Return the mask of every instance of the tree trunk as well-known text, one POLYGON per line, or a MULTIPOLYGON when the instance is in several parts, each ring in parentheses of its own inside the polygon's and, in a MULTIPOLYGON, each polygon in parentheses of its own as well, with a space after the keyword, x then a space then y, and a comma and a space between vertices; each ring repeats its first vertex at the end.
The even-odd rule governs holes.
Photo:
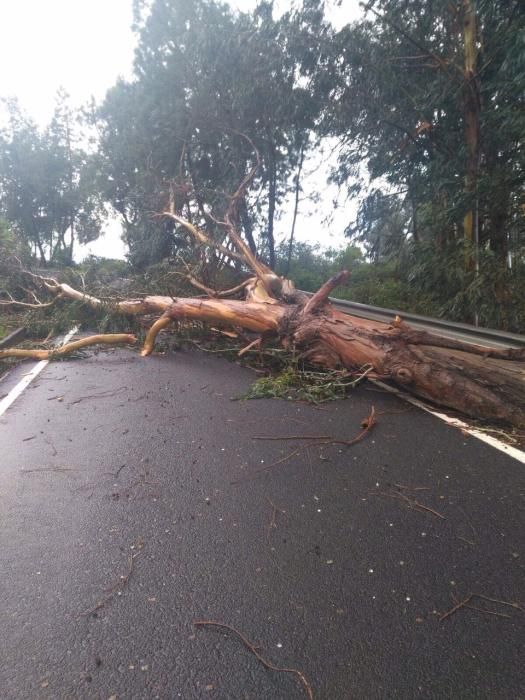
POLYGON ((289 274, 293 249, 294 238, 296 222, 298 213, 300 193, 301 191, 301 174, 304 161, 305 149, 302 144, 300 152, 298 168, 295 180, 295 199, 293 217, 289 243, 285 271, 285 277, 289 274))
MULTIPOLYGON (((464 217, 463 224, 465 240, 474 246, 478 246, 478 206, 472 200, 477 198, 477 191, 480 151, 480 128, 481 94, 479 80, 477 73, 478 42, 477 21, 474 0, 462 0, 462 6, 464 54, 464 71, 463 108, 465 139, 467 152, 465 183, 465 192, 471 199, 471 203, 464 217)), ((467 268, 472 269, 475 263, 469 250, 467 254, 467 268)))
POLYGON ((269 189, 268 212, 268 223, 267 236, 269 256, 269 265, 272 270, 275 269, 275 251, 274 226, 276 199, 276 189, 277 177, 276 170, 275 147, 272 141, 269 148, 269 189))
MULTIPOLYGON (((388 324, 363 319, 337 312, 327 300, 334 288, 346 281, 350 273, 344 271, 329 280, 311 297, 297 291, 290 280, 278 276, 254 254, 235 227, 237 209, 260 164, 259 154, 252 141, 245 136, 256 153, 256 162, 231 197, 224 221, 218 223, 228 235, 226 245, 212 239, 209 234, 177 213, 172 197, 169 209, 158 215, 184 226, 198 245, 215 251, 252 272, 252 276, 232 289, 222 292, 211 290, 188 274, 187 279, 210 298, 178 298, 163 296, 151 296, 108 303, 49 277, 39 276, 26 271, 27 275, 56 298, 69 298, 104 312, 110 311, 127 315, 159 315, 146 335, 142 355, 149 355, 153 350, 157 334, 174 321, 188 320, 244 329, 257 335, 241 352, 270 339, 288 348, 294 348, 303 360, 324 368, 342 367, 360 374, 389 380, 415 395, 480 419, 501 421, 525 429, 525 349, 495 350, 447 339, 414 329, 397 318, 388 324), (224 299, 243 290, 246 300, 224 299)), ((32 297, 29 302, 3 301, 2 305, 50 306, 40 301, 33 292, 27 292, 32 297)), ((1 357, 18 354, 6 349, 1 357)))
MULTIPOLYGON (((113 304, 113 311, 130 315, 161 314, 147 334, 142 354, 146 356, 153 352, 156 335, 174 321, 189 320, 229 327, 239 327, 257 334, 263 340, 273 339, 286 347, 294 347, 306 362, 325 368, 345 368, 362 374, 364 367, 370 368, 373 377, 389 380, 414 395, 479 419, 508 423, 516 427, 525 428, 525 349, 495 350, 447 339, 414 329, 397 318, 390 325, 344 314, 334 309, 328 301, 328 296, 338 284, 346 280, 348 273, 343 271, 330 280, 312 297, 296 292, 289 281, 275 277, 272 284, 259 278, 251 278, 242 285, 246 292, 246 301, 214 298, 176 298, 161 296, 148 296, 142 299, 128 299, 113 304)), ((96 298, 50 279, 44 279, 44 284, 55 295, 81 301, 94 308, 107 309, 107 304, 96 298)), ((0 356, 17 355, 11 350, 4 350, 0 356)))
POLYGON ((254 239, 253 232, 253 227, 248 210, 245 197, 243 197, 240 203, 240 214, 242 225, 245 235, 247 241, 251 251, 255 256, 257 253, 257 247, 254 239))

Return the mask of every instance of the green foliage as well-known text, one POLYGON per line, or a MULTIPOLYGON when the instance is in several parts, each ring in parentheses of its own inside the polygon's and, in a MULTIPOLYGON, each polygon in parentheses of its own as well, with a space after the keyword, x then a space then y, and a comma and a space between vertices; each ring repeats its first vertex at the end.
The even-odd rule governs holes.
MULTIPOLYGON (((193 294, 183 275, 189 268, 211 286, 228 287, 241 268, 231 268, 216 252, 196 251, 184 228, 156 215, 169 204, 217 240, 224 241, 223 219, 229 198, 256 162, 255 147, 260 155, 260 167, 234 213, 235 223, 252 249, 283 274, 288 274, 288 245, 275 246, 274 223, 287 196, 302 193, 303 160, 314 157, 323 138, 335 146, 338 160, 331 179, 361 204, 355 221, 349 222, 345 230, 352 244, 343 251, 324 250, 321 233, 318 247, 299 243, 293 246, 289 274, 300 288, 313 291, 342 267, 352 271, 348 286, 336 293, 355 301, 522 331, 524 327, 525 154, 522 144, 525 127, 525 17, 519 1, 370 0, 361 20, 336 30, 328 23, 322 0, 303 0, 278 17, 271 2, 261 0, 252 12, 234 12, 227 4, 213 0, 133 0, 137 45, 132 79, 118 81, 89 116, 100 137, 98 152, 88 145, 63 94, 50 125, 42 132, 11 102, 9 124, 0 135, 0 211, 10 222, 11 233, 0 232, 0 247, 19 257, 28 253, 59 266, 71 264, 74 241, 90 241, 99 234, 104 200, 122 218, 130 266, 92 260, 71 275, 104 297, 142 293, 193 294), (464 22, 469 6, 476 11, 477 60, 474 73, 466 75, 464 22), (477 156, 473 175, 467 128, 473 94, 476 98, 477 156), (476 216, 479 245, 464 244, 463 219, 470 211, 476 216)), ((19 284, 0 271, 0 283, 19 284)), ((56 318, 57 327, 71 322, 56 318)))
POLYGON ((246 197, 238 203, 238 223, 253 250, 257 247, 274 265, 274 222, 277 207, 292 187, 290 175, 307 143, 314 147, 313 129, 317 110, 307 89, 299 84, 293 38, 300 16, 289 12, 278 20, 273 17, 271 3, 261 2, 253 13, 234 13, 227 5, 207 0, 136 3, 137 48, 133 81, 116 83, 99 112, 104 195, 123 219, 132 262, 142 269, 178 252, 188 256, 187 235, 171 222, 150 216, 167 206, 169 183, 176 208, 206 229, 209 235, 224 235, 207 212, 212 211, 215 218, 222 219, 229 198, 255 163, 254 145, 260 153, 261 164, 246 197))
POLYGON ((303 368, 294 363, 281 372, 264 377, 255 381, 246 394, 239 398, 246 399, 275 398, 319 404, 324 402, 346 398, 348 391, 358 383, 359 379, 345 371, 330 370, 318 372, 303 368))
POLYGON ((21 111, 16 101, 8 102, 9 123, 0 133, 0 212, 9 223, 21 243, 28 247, 41 263, 72 264, 75 240, 84 243, 94 240, 99 235, 104 211, 94 183, 93 160, 79 144, 81 140, 75 117, 68 105, 65 93, 59 93, 54 115, 49 125, 42 131, 21 111))
MULTIPOLYGON (((479 251, 479 269, 465 269, 465 244, 453 242, 444 250, 433 241, 405 247, 404 255, 375 262, 366 261, 359 249, 349 246, 341 251, 324 250, 305 244, 298 244, 291 261, 290 276, 299 288, 314 292, 331 276, 343 269, 349 269, 352 275, 345 286, 337 288, 333 295, 339 298, 380 307, 471 323, 476 320, 480 325, 520 333, 525 332, 525 265, 523 253, 514 255, 512 269, 500 264, 495 254, 488 249, 479 251)), ((279 264, 285 263, 279 258, 279 264)))
POLYGON ((525 176, 525 163, 521 142, 525 127, 524 97, 525 93, 524 47, 525 17, 518 0, 482 0, 477 3, 419 0, 401 3, 396 0, 376 0, 367 4, 367 18, 333 33, 319 49, 320 69, 314 73, 316 95, 327 102, 322 121, 324 133, 344 139, 333 179, 354 193, 361 191, 364 163, 376 189, 363 202, 357 224, 347 232, 362 242, 372 258, 400 250, 408 242, 435 241, 440 254, 449 243, 463 239, 463 218, 468 211, 475 212, 480 246, 490 249, 503 266, 509 251, 519 252, 525 235, 525 221, 521 207, 525 176), (479 39, 475 76, 466 75, 463 25, 469 5, 474 8, 479 39), (467 104, 474 90, 482 95, 476 106, 479 134, 474 175, 469 158, 468 119, 467 104))
POLYGON ((450 244, 445 251, 436 249, 435 243, 429 243, 415 247, 403 271, 410 285, 431 300, 436 311, 434 315, 441 316, 450 320, 472 322, 476 319, 479 325, 523 334, 525 330, 525 259, 523 252, 515 255, 512 270, 500 263, 494 253, 486 247, 479 252, 479 269, 465 269, 465 246, 461 244, 450 244))

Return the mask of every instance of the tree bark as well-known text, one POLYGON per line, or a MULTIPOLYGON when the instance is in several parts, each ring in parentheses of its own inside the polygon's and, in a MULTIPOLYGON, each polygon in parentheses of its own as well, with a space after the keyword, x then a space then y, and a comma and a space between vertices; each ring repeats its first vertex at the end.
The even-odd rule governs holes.
MULTIPOLYGON (((70 298, 96 309, 130 315, 158 315, 146 336, 142 354, 147 357, 153 350, 158 333, 175 321, 194 321, 244 329, 258 335, 247 347, 271 339, 287 348, 294 348, 304 361, 325 368, 345 368, 360 374, 389 380, 415 395, 479 419, 504 422, 525 429, 525 348, 497 350, 466 344, 415 330, 397 318, 388 324, 367 320, 338 312, 329 303, 328 298, 333 289, 348 278, 349 273, 344 271, 330 279, 311 297, 297 291, 290 280, 278 276, 256 256, 235 228, 237 208, 260 165, 259 153, 250 139, 244 136, 254 150, 257 160, 231 197, 224 221, 213 220, 227 232, 228 242, 226 246, 214 240, 196 225, 181 217, 172 200, 168 210, 158 215, 172 220, 185 227, 199 245, 214 249, 226 258, 250 270, 253 276, 227 292, 214 292, 198 281, 196 286, 207 293, 210 298, 177 298, 154 295, 108 303, 49 277, 40 276, 26 271, 27 275, 56 298, 70 298), (235 294, 242 290, 246 296, 244 300, 221 298, 228 294, 235 294)), ((16 356, 20 351, 4 350, 2 357, 16 356)), ((31 292, 36 305, 46 306, 31 292)), ((132 336, 124 336, 124 342, 133 342, 132 336)), ((11 297, 6 303, 20 304, 11 297)))
MULTIPOLYGON (((229 327, 238 327, 254 333, 266 340, 273 339, 286 347, 294 347, 304 361, 325 368, 344 368, 358 372, 365 366, 372 368, 372 376, 390 381, 414 395, 479 419, 508 423, 516 427, 525 428, 525 349, 510 349, 496 350, 447 339, 414 329, 397 318, 388 324, 367 320, 338 312, 328 301, 328 294, 349 276, 346 271, 329 280, 312 298, 295 291, 289 281, 281 279, 278 291, 256 277, 243 284, 246 294, 245 300, 210 298, 175 298, 163 296, 147 296, 142 299, 127 299, 114 303, 113 310, 123 314, 140 315, 161 314, 148 332, 142 352, 145 357, 153 351, 157 334, 173 322, 188 320, 229 327)), ((43 278, 44 284, 55 295, 81 301, 94 308, 105 308, 101 300, 48 278, 43 278)), ((17 355, 17 350, 4 350, 2 357, 17 355)), ((133 342, 128 335, 123 342, 133 342)))
MULTIPOLYGON (((471 202, 463 221, 464 236, 466 241, 477 248, 478 242, 478 221, 477 190, 479 170, 480 146, 481 91, 477 71, 478 43, 477 20, 474 0, 462 0, 463 39, 464 47, 464 71, 463 108, 465 139, 467 153, 465 183, 465 192, 471 199, 476 197, 476 203, 471 202)), ((472 269, 475 263, 469 250, 467 254, 467 268, 472 269)))
POLYGON ((275 253, 274 226, 276 200, 277 174, 276 169, 275 145, 270 140, 269 153, 269 179, 268 222, 267 237, 269 256, 269 265, 272 270, 275 269, 275 262, 276 264, 275 253))
POLYGON ((305 149, 303 144, 300 151, 299 162, 295 180, 295 199, 293 217, 289 243, 285 271, 285 275, 289 274, 293 249, 294 238, 296 222, 298 213, 300 193, 301 191, 301 174, 304 161, 305 149))

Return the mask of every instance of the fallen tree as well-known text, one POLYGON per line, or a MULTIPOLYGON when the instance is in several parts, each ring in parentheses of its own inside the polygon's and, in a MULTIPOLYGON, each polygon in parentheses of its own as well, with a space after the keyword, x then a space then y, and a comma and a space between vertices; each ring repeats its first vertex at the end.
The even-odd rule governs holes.
MULTIPOLYGON (((188 278, 206 297, 179 298, 152 295, 134 299, 116 300, 110 304, 113 312, 135 316, 157 316, 146 335, 141 355, 146 356, 153 351, 158 333, 173 323, 188 320, 227 327, 239 328, 254 334, 240 354, 271 339, 288 348, 293 348, 306 363, 325 368, 344 368, 362 374, 365 368, 368 377, 386 380, 419 397, 475 418, 506 423, 519 428, 525 427, 525 373, 521 364, 525 359, 525 349, 493 349, 452 340, 414 329, 397 317, 389 325, 339 313, 328 301, 330 293, 348 278, 349 272, 343 271, 328 281, 311 297, 297 291, 291 281, 278 276, 253 254, 236 229, 236 207, 255 171, 257 163, 232 197, 223 221, 215 221, 224 231, 224 242, 218 242, 175 210, 173 198, 167 210, 157 215, 169 218, 187 230, 199 245, 218 251, 223 257, 242 265, 252 273, 245 281, 230 290, 220 291, 211 289, 189 274, 188 278), (245 299, 231 298, 243 293, 245 299)), ((107 307, 107 302, 55 279, 26 272, 55 299, 64 298, 79 301, 93 308, 107 307)), ((67 354, 78 347, 75 342, 59 350, 0 350, 0 357, 20 356, 41 358, 67 354)), ((135 339, 129 335, 103 335, 81 340, 83 346, 96 343, 133 343, 135 339)), ((11 298, 0 303, 36 306, 50 304, 41 301, 33 294, 32 302, 19 302, 11 298)))

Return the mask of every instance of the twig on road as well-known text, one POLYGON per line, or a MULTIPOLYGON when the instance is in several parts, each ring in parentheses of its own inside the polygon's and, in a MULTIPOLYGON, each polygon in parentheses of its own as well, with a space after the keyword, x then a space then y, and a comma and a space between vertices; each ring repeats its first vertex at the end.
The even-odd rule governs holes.
POLYGON ((257 440, 279 441, 294 440, 332 440, 331 436, 325 435, 301 435, 279 436, 271 436, 257 435, 252 437, 252 439, 257 440))
POLYGON ((68 473, 66 472, 78 471, 77 469, 70 467, 63 467, 57 466, 55 467, 46 467, 30 469, 20 469, 20 473, 30 473, 47 472, 68 473))
POLYGON ((525 608, 518 603, 489 597, 482 594, 470 593, 464 600, 457 602, 451 609, 440 616, 439 621, 441 622, 448 618, 462 608, 466 608, 493 615, 500 617, 511 619, 511 616, 500 612, 488 610, 469 605, 472 600, 476 598, 515 609, 525 613, 525 608))
POLYGON ((410 509, 412 510, 428 512, 440 519, 444 520, 446 519, 444 515, 430 507, 425 505, 413 498, 410 498, 404 494, 396 491, 389 492, 370 492, 369 495, 381 497, 387 497, 402 501, 407 504, 410 509))
POLYGON ((335 439, 330 436, 324 436, 300 435, 276 437, 270 436, 253 436, 252 439, 263 440, 315 440, 315 442, 300 446, 285 456, 264 467, 258 469, 252 474, 237 480, 231 482, 232 485, 256 478, 259 473, 266 471, 277 466, 290 459, 305 449, 311 446, 316 446, 339 445, 350 446, 362 440, 373 427, 376 423, 374 406, 372 406, 369 415, 361 423, 363 430, 354 438, 350 440, 335 439))
POLYGON ((278 508, 271 500, 267 498, 268 502, 272 508, 271 516, 269 524, 267 528, 266 538, 267 540, 268 546, 270 546, 270 538, 272 529, 277 529, 277 524, 276 520, 277 516, 277 512, 282 514, 285 512, 278 508))
POLYGON ((123 391, 128 389, 128 386, 123 386, 115 390, 110 390, 96 394, 83 396, 69 403, 69 405, 74 405, 79 403, 85 400, 99 398, 104 398, 111 397, 117 395, 123 391))
POLYGON ((453 614, 466 605, 473 599, 473 594, 469 594, 465 599, 460 602, 456 603, 456 605, 444 614, 440 616, 439 621, 441 622, 453 615, 453 614))
POLYGON ((363 429, 356 437, 350 440, 330 440, 328 444, 340 444, 346 446, 350 446, 355 444, 363 439, 371 429, 375 426, 377 422, 376 418, 375 407, 372 405, 369 415, 361 422, 361 426, 363 429))
POLYGON ((137 552, 135 553, 130 553, 128 559, 128 569, 126 574, 120 576, 120 578, 113 586, 108 589, 109 593, 92 608, 84 612, 79 616, 83 617, 91 615, 103 607, 116 595, 121 595, 123 590, 130 580, 133 570, 134 560, 141 552, 137 552))
POLYGON ((246 647, 258 660, 265 668, 278 672, 289 673, 296 675, 299 679, 305 690, 309 699, 310 700, 314 699, 313 691, 311 686, 305 676, 300 670, 293 668, 275 666, 275 665, 268 661, 258 652, 256 647, 240 632, 230 625, 210 620, 193 621, 194 626, 212 626, 228 630, 238 636, 246 647))
POLYGON ((377 423, 375 409, 372 405, 369 415, 361 423, 362 430, 357 436, 350 440, 338 439, 332 437, 328 435, 300 435, 278 436, 265 436, 263 435, 253 436, 252 439, 261 440, 278 441, 283 440, 318 440, 320 445, 332 444, 350 446, 362 440, 365 436, 374 426, 377 423))

